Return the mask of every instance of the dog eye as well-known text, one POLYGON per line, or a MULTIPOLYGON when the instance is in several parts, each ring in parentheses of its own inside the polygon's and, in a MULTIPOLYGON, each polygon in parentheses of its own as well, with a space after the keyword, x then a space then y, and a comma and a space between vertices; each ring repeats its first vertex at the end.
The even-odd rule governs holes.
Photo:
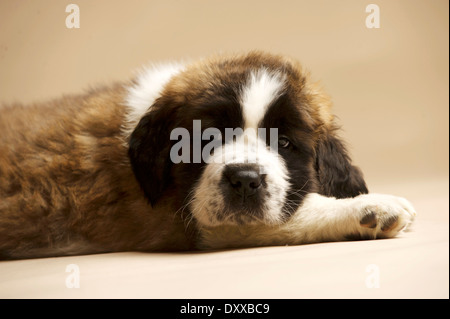
POLYGON ((285 148, 289 147, 290 143, 289 139, 288 138, 284 136, 280 136, 278 140, 278 143, 280 147, 285 148))

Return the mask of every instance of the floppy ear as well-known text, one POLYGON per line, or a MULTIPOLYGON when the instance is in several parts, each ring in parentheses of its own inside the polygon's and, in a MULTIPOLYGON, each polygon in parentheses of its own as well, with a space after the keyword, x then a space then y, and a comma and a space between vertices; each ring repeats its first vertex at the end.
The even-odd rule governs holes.
POLYGON ((331 132, 327 132, 324 138, 321 139, 316 147, 316 171, 320 185, 320 189, 319 193, 323 195, 339 198, 343 198, 354 197, 359 195, 369 193, 361 171, 358 167, 353 166, 342 141, 331 132))
POLYGON ((150 112, 143 116, 130 136, 128 152, 133 171, 140 185, 153 207, 170 183, 170 176, 171 162, 169 157, 171 144, 170 141, 170 125, 168 121, 171 118, 167 111, 156 110, 150 112))

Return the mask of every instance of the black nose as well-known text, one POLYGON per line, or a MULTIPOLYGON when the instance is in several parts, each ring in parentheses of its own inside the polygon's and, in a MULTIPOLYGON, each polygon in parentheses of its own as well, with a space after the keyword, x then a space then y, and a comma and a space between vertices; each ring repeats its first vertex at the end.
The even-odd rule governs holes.
POLYGON ((228 165, 225 169, 223 173, 226 178, 236 193, 244 198, 254 195, 258 190, 261 186, 263 181, 263 176, 259 172, 258 167, 251 166, 233 165, 228 165))

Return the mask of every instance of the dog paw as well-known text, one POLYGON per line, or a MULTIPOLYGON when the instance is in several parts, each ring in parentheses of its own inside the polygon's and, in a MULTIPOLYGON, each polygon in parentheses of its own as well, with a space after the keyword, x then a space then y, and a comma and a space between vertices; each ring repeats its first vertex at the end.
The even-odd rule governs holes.
POLYGON ((360 207, 358 235, 360 239, 390 238, 394 237, 401 232, 409 229, 415 218, 416 212, 412 204, 407 200, 403 198, 387 195, 370 194, 365 196, 360 207))

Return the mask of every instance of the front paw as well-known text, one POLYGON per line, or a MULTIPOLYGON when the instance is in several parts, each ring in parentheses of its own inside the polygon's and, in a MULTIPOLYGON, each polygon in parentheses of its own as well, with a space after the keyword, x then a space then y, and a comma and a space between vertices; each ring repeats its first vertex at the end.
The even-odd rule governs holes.
POLYGON ((359 215, 359 228, 358 230, 360 239, 365 239, 388 238, 394 237, 401 232, 407 230, 413 222, 416 215, 416 211, 410 202, 403 198, 389 195, 369 194, 362 198, 359 215))

